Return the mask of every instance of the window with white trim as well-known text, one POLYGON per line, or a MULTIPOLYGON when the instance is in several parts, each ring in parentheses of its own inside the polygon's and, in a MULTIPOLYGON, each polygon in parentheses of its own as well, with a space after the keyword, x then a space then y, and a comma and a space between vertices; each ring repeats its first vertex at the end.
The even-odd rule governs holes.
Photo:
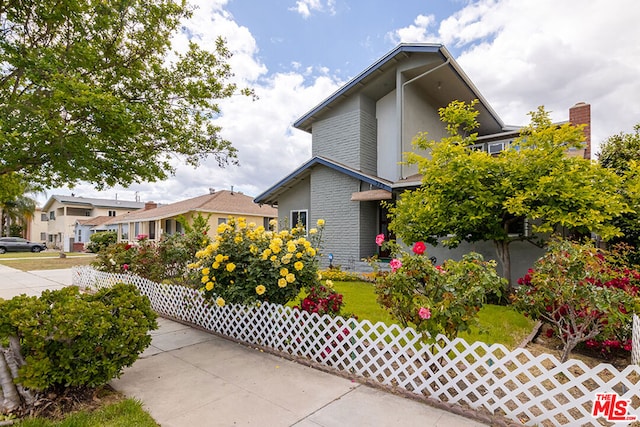
POLYGON ((290 213, 290 228, 294 228, 301 224, 306 231, 308 222, 308 210, 291 210, 290 213))

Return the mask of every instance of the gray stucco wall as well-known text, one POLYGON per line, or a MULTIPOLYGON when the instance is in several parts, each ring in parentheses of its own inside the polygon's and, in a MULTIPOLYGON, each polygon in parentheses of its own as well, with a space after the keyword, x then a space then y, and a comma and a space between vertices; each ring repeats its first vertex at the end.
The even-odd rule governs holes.
POLYGON ((333 254, 334 258, 333 264, 345 267, 358 261, 360 255, 358 246, 360 231, 359 202, 350 200, 352 192, 358 191, 359 181, 346 175, 325 167, 318 167, 313 169, 311 177, 311 196, 310 224, 315 224, 317 220, 321 218, 325 220, 321 263, 323 267, 329 266, 328 254, 333 254))
MULTIPOLYGON (((497 269, 498 273, 502 273, 502 266, 497 257, 493 242, 489 241, 483 241, 481 242, 468 243, 464 242, 456 248, 452 249, 439 245, 435 247, 431 245, 427 245, 427 251, 429 255, 437 257, 437 264, 440 264, 447 259, 453 259, 457 260, 461 259, 464 254, 472 251, 482 254, 486 261, 492 259, 497 261, 497 269)), ((511 280, 513 284, 516 284, 518 278, 522 277, 534 264, 536 260, 544 254, 544 249, 538 247, 528 242, 522 241, 518 241, 510 243, 511 273, 511 280)))
POLYGON ((310 190, 310 178, 305 178, 288 191, 281 196, 278 201, 278 222, 280 228, 288 228, 291 226, 289 218, 290 212, 292 210, 307 210, 311 215, 310 190))
POLYGON ((370 99, 365 97, 361 97, 360 124, 359 135, 360 133, 360 156, 358 169, 368 174, 377 175, 377 135, 376 104, 370 99))
POLYGON ((318 121, 313 124, 312 135, 312 156, 323 156, 352 167, 359 168, 360 156, 360 128, 361 116, 360 105, 357 98, 354 98, 337 110, 330 116, 318 121))

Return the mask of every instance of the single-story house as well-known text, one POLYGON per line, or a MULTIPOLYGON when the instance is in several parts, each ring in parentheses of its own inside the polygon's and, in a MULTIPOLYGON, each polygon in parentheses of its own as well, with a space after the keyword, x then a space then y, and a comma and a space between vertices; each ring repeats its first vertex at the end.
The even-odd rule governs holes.
POLYGON ((133 241, 140 235, 145 235, 148 239, 158 241, 165 234, 169 235, 184 232, 182 225, 176 220, 182 216, 186 221, 191 222, 193 218, 199 214, 209 217, 208 223, 210 228, 209 234, 214 237, 219 224, 227 221, 229 216, 244 217, 248 223, 254 222, 258 225, 264 225, 267 229, 271 220, 277 218, 277 211, 274 207, 254 203, 253 198, 238 192, 225 190, 217 191, 210 189, 211 193, 174 203, 155 207, 151 207, 144 210, 113 218, 108 224, 118 232, 118 241, 128 242, 133 241))

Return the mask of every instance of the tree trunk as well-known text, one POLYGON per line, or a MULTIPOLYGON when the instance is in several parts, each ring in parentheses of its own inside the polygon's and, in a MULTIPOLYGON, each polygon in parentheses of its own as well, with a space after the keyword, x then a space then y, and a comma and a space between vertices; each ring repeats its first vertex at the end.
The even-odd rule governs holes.
POLYGON ((12 351, 0 345, 0 387, 2 391, 3 400, 0 404, 0 413, 9 413, 16 410, 21 406, 22 402, 20 395, 17 389, 6 358, 7 353, 12 351))
POLYGON ((502 275, 507 281, 506 293, 509 295, 513 292, 511 277, 511 270, 510 255, 509 246, 510 242, 507 240, 494 241, 497 255, 502 265, 502 275))

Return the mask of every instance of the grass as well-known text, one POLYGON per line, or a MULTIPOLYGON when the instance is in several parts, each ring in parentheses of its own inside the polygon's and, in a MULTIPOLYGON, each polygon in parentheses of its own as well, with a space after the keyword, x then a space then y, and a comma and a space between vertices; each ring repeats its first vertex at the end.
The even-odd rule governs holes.
MULTIPOLYGON (((512 307, 489 304, 485 304, 479 313, 480 328, 473 328, 471 331, 460 333, 459 337, 470 343, 480 341, 490 344, 499 343, 510 349, 515 349, 531 331, 535 322, 516 311, 512 307)), ((355 315, 361 320, 367 319, 374 324, 379 321, 389 325, 396 323, 389 313, 377 303, 373 284, 359 281, 345 282, 334 281, 334 289, 343 295, 344 304, 342 312, 355 315)), ((304 296, 302 293, 297 300, 289 304, 292 306, 299 305, 304 296)))
POLYGON ((39 253, 15 252, 0 254, 0 264, 24 271, 62 269, 70 268, 77 265, 88 265, 95 259, 95 254, 70 253, 66 254, 66 258, 60 258, 58 252, 48 251, 39 253))
POLYGON ((142 405, 139 401, 132 399, 125 399, 119 402, 110 404, 93 411, 83 411, 72 414, 59 421, 54 421, 42 418, 29 418, 19 421, 15 425, 19 427, 96 427, 100 426, 109 427, 127 427, 131 426, 142 427, 158 427, 158 425, 148 413, 143 410, 142 405))

